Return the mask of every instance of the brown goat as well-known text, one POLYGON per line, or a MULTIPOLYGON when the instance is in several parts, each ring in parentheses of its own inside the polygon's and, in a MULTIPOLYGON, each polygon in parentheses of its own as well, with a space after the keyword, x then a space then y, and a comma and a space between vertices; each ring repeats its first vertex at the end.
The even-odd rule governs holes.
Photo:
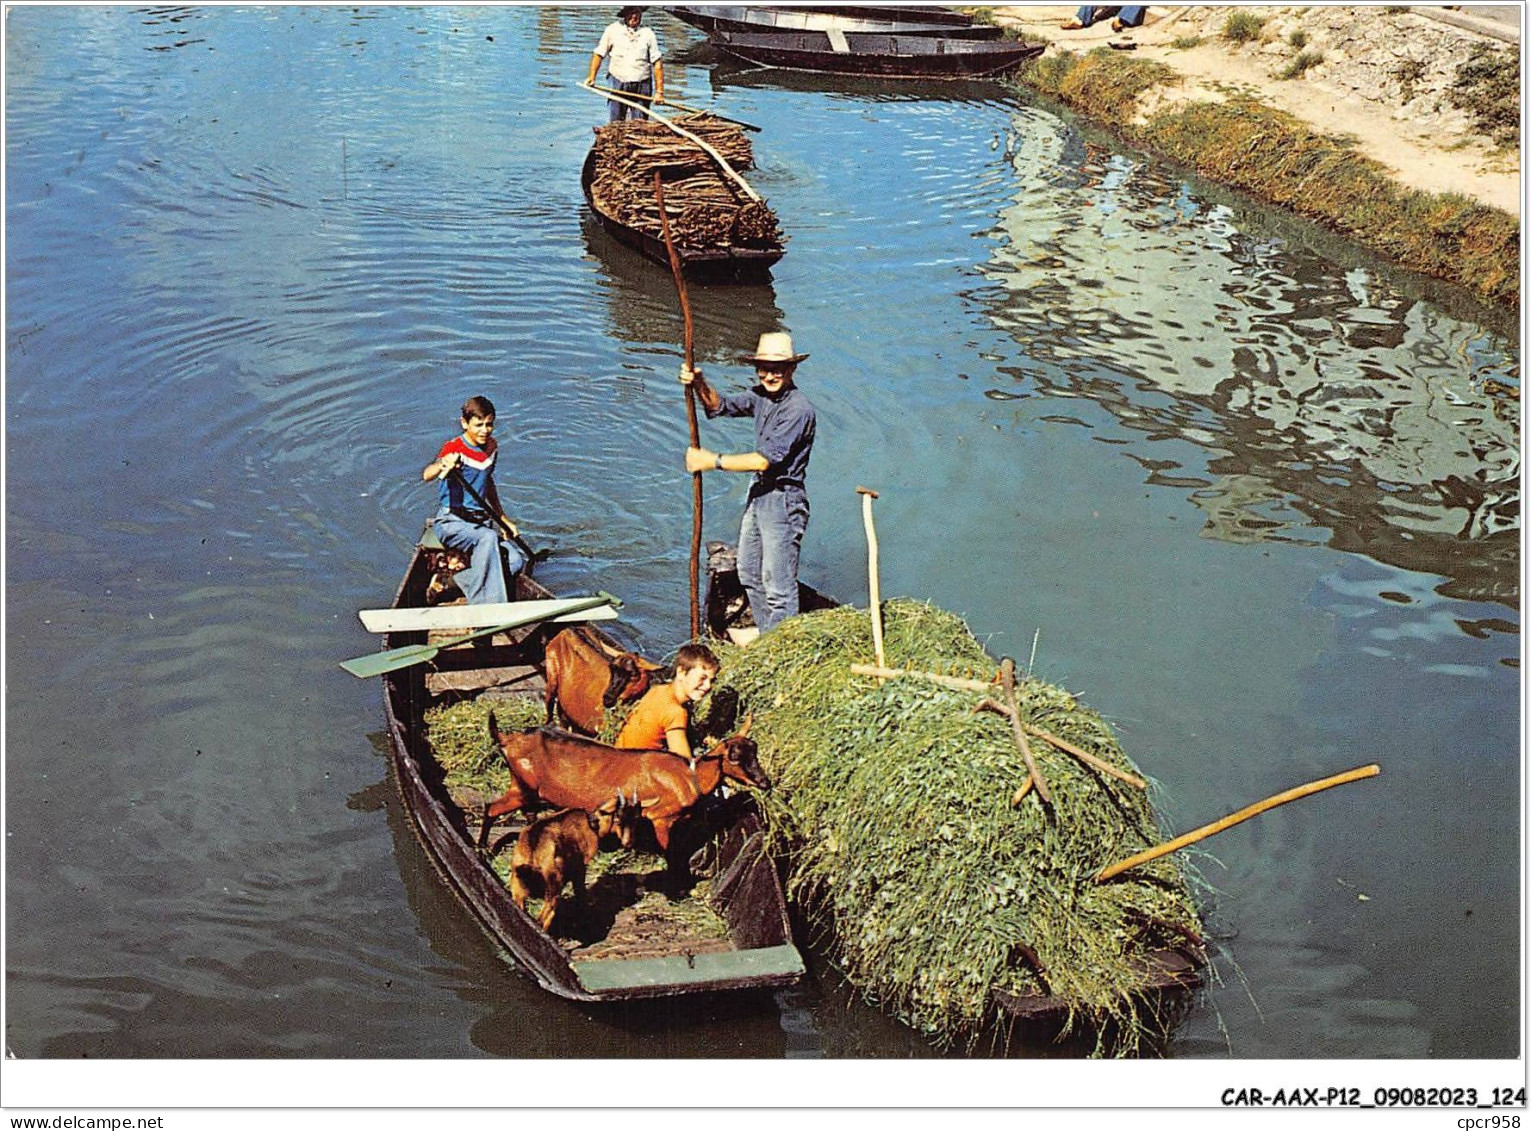
POLYGON ((651 821, 659 848, 668 851, 672 826, 703 796, 712 793, 726 777, 756 788, 769 788, 770 780, 759 764, 756 745, 747 735, 751 721, 747 718, 740 732, 690 760, 666 751, 621 750, 583 737, 546 728, 501 734, 492 711, 488 720, 490 737, 501 749, 514 779, 508 791, 485 808, 481 836, 486 838, 494 820, 539 798, 547 804, 593 810, 617 797, 641 799, 642 814, 651 821))
POLYGON ((572 628, 561 631, 548 642, 544 657, 546 722, 555 722, 555 706, 575 729, 588 734, 598 733, 604 721, 605 712, 616 704, 640 698, 651 686, 653 674, 662 667, 634 653, 611 650, 590 634, 572 628))
POLYGON ((544 901, 540 922, 544 932, 551 929, 565 882, 573 883, 577 908, 584 902, 586 866, 598 851, 601 818, 587 811, 569 808, 535 820, 520 833, 514 848, 510 878, 512 901, 524 911, 529 894, 540 890, 544 901))

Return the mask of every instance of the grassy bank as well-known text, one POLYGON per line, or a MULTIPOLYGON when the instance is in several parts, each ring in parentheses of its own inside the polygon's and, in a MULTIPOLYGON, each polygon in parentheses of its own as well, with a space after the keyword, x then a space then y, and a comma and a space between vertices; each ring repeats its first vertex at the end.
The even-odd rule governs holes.
POLYGON ((1406 268, 1467 287, 1487 299, 1510 306, 1519 306, 1519 222, 1514 216, 1459 195, 1419 192, 1399 186, 1380 164, 1355 152, 1344 140, 1319 134, 1292 116, 1243 96, 1219 103, 1177 102, 1142 115, 1142 96, 1155 89, 1172 86, 1180 80, 1171 68, 1101 48, 1084 55, 1052 52, 1017 77, 1022 86, 1051 97, 1114 128, 1133 143, 1163 155, 1204 175, 1307 217, 1348 236, 1406 268))

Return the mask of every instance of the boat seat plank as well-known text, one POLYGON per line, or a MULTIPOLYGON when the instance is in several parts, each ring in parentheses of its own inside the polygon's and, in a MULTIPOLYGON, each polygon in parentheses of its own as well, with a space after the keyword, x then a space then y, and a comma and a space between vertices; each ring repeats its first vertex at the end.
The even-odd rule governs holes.
MULTIPOLYGON (((556 599, 476 604, 459 604, 412 608, 364 609, 358 614, 365 628, 373 633, 485 628, 544 611, 554 612, 570 603, 570 599, 556 599)), ((551 623, 618 620, 618 611, 609 604, 581 611, 547 617, 551 623)))
POLYGON ((593 993, 661 986, 716 982, 737 978, 781 977, 788 980, 801 977, 806 970, 797 949, 789 944, 751 950, 735 950, 655 958, 575 961, 572 965, 583 987, 593 993))

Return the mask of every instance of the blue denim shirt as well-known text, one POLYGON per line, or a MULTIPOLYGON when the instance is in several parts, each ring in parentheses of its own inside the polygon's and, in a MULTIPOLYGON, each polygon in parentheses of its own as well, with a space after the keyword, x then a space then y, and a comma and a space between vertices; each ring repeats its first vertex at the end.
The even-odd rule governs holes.
POLYGON ((774 400, 758 384, 745 392, 723 396, 718 410, 706 412, 708 416, 753 417, 755 421, 755 450, 767 459, 771 466, 756 474, 750 492, 752 496, 787 487, 803 489, 816 427, 815 408, 797 386, 785 390, 774 400))

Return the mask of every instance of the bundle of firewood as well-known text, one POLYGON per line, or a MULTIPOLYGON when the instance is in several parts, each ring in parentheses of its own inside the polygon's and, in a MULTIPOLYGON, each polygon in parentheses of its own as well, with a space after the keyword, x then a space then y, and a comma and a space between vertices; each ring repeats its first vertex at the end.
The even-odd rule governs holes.
MULTIPOLYGON (((783 239, 776 216, 763 201, 755 200, 704 149, 657 122, 639 119, 601 128, 596 139, 592 194, 601 210, 626 225, 662 238, 662 227, 654 187, 654 173, 660 173, 672 237, 679 248, 722 250, 730 247, 781 248, 783 239)), ((736 170, 753 168, 752 146, 741 127, 702 113, 674 118, 676 124, 706 142, 736 170)))

